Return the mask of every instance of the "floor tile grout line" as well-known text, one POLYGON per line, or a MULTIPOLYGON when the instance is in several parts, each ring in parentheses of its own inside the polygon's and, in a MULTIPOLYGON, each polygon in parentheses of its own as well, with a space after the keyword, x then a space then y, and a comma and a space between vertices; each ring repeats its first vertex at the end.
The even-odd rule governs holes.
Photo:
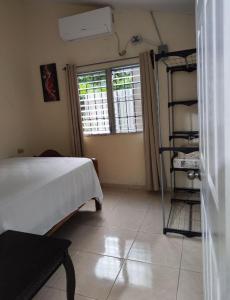
MULTIPOLYGON (((145 213, 144 211, 143 219, 139 226, 138 226, 137 230, 127 229, 126 230, 138 231, 139 232, 144 222, 145 218, 145 217, 147 214, 149 210, 150 205, 151 207, 151 203, 150 201, 147 205, 146 203, 145 213)), ((111 208, 111 209, 112 214, 115 209, 117 205, 113 205, 115 206, 111 208)), ((94 226, 97 227, 101 227, 106 228, 107 226, 106 227, 106 223, 105 221, 105 225, 98 226, 94 226)), ((115 226, 111 226, 113 227, 121 229, 124 229, 125 231, 125 228, 120 228, 115 226)), ((85 226, 90 226, 94 227, 93 225, 87 225, 85 226)))
POLYGON ((201 271, 196 271, 189 269, 181 268, 180 267, 181 271, 191 272, 192 273, 203 274, 203 272, 201 271))
POLYGON ((79 253, 85 253, 95 255, 107 257, 112 258, 123 260, 127 259, 124 257, 119 257, 106 254, 104 254, 100 253, 87 250, 76 250, 76 252, 73 256, 73 257, 79 253))
MULTIPOLYGON (((145 210, 143 217, 143 219, 139 226, 138 226, 137 230, 127 228, 123 228, 117 227, 112 225, 111 227, 112 227, 124 230, 137 231, 139 231, 144 222, 146 214, 148 213, 148 209, 151 205, 151 203, 150 203, 145 206, 147 207, 142 209, 145 210)), ((115 206, 111 209, 112 213, 113 213, 113 212, 117 206, 118 205, 113 205, 115 206)), ((105 221, 105 226, 104 226, 103 225, 99 227, 106 227, 109 226, 107 227, 111 226, 109 225, 106 226, 106 222, 105 221)), ((140 210, 140 208, 136 208, 139 210, 140 210)))
POLYGON ((86 224, 82 223, 80 223, 76 225, 80 225, 86 227, 95 228, 95 226, 98 230, 99 228, 102 229, 100 228, 107 229, 112 229, 116 230, 114 229, 118 230, 116 229, 123 231, 129 231, 134 233, 135 231, 135 234, 138 230, 139 229, 134 230, 136 229, 131 229, 127 228, 119 227, 113 225, 109 225, 109 224, 105 226, 91 225, 86 224))
MULTIPOLYGON (((138 228, 136 231, 136 234, 131 246, 125 258, 124 259, 124 260, 120 269, 115 279, 108 295, 106 299, 107 300, 108 300, 110 295, 111 295, 112 290, 115 285, 116 282, 119 275, 122 270, 123 267, 128 260, 130 261, 134 261, 135 260, 131 260, 128 258, 131 250, 133 246, 133 245, 135 242, 139 233, 141 232, 141 228, 144 222, 145 218, 148 213, 149 210, 148 209, 151 205, 150 203, 147 208, 146 206, 145 212, 143 216, 143 219, 138 228)), ((141 262, 140 260, 140 263, 147 263, 145 262, 141 262)), ((152 265, 154 264, 148 263, 146 264, 150 264, 152 265)), ((139 262, 138 260, 137 262, 139 262)), ((174 267, 173 269, 175 269, 174 267)))
POLYGON ((133 241, 127 254, 125 258, 125 260, 128 260, 129 255, 132 248, 137 239, 139 232, 140 231, 136 231, 136 234, 133 241))
POLYGON ((112 286, 106 299, 107 300, 109 299, 109 297, 111 294, 113 287, 114 287, 118 277, 121 272, 123 267, 127 261, 128 259, 128 257, 132 247, 133 247, 133 245, 136 240, 138 233, 138 231, 137 231, 134 239, 126 256, 123 260, 123 262, 119 271, 114 281, 112 286))
POLYGON ((86 227, 94 228, 96 227, 98 229, 111 229, 125 231, 129 231, 135 233, 133 232, 137 233, 136 232, 140 230, 138 229, 132 229, 128 228, 118 227, 114 225, 104 224, 106 225, 96 225, 84 224, 83 222, 76 225, 80 225, 86 227))
POLYGON ((143 219, 137 231, 138 231, 138 234, 140 232, 141 228, 144 223, 144 222, 149 210, 148 211, 148 207, 151 205, 149 203, 149 206, 147 207, 143 217, 143 219))
MULTIPOLYGON (((66 293, 66 289, 58 288, 60 287, 55 287, 47 285, 43 286, 48 289, 64 292, 66 293)), ((74 295, 79 295, 86 298, 90 300, 99 300, 101 299, 95 298, 93 298, 78 292, 76 292, 76 289, 74 295)))
POLYGON ((121 272, 124 265, 126 261, 126 259, 122 259, 123 261, 121 265, 120 269, 116 277, 115 278, 111 288, 110 288, 107 298, 106 296, 106 300, 108 300, 109 297, 113 288, 114 287, 118 277, 120 273, 121 272))
MULTIPOLYGON (((102 254, 89 251, 76 250, 76 253, 75 252, 74 256, 78 254, 77 253, 87 253, 91 254, 98 255, 105 257, 109 257, 118 259, 122 261, 122 263, 118 273, 114 280, 113 284, 109 291, 108 296, 107 295, 106 300, 108 299, 114 286, 119 275, 124 265, 127 260, 127 258, 135 241, 138 234, 138 231, 136 231, 136 233, 132 243, 128 252, 126 256, 126 257, 123 258, 112 256, 102 254)), ((82 296, 84 296, 83 294, 82 296)))
MULTIPOLYGON (((66 290, 64 289, 59 288, 55 287, 47 286, 46 285, 42 287, 50 290, 52 290, 64 292, 66 293, 66 290)), ((98 299, 94 299, 96 298, 89 297, 80 293, 76 293, 75 291, 74 295, 78 295, 86 298, 90 300, 100 300, 98 299)), ((42 290, 41 288, 40 291, 42 290)))
MULTIPOLYGON (((76 249, 76 253, 71 257, 73 257, 78 253, 84 253, 101 256, 113 258, 122 260, 138 262, 151 265, 163 267, 174 269, 180 270, 181 266, 175 267, 167 265, 160 264, 144 261, 136 259, 129 258, 130 251, 132 250, 133 245, 135 242, 138 235, 138 231, 130 247, 129 251, 128 251, 126 256, 124 257, 120 257, 107 254, 103 254, 101 253, 88 250, 76 249)), ((188 269, 183 269, 181 270, 189 271, 197 273, 202 273, 202 272, 190 270, 188 269)), ((181 263, 181 257, 180 259, 180 265, 181 263)))
MULTIPOLYGON (((175 267, 167 265, 160 264, 144 261, 143 261, 136 259, 132 259, 128 257, 132 247, 135 242, 135 240, 134 240, 131 245, 130 249, 125 257, 119 257, 106 254, 101 254, 101 253, 83 250, 77 250, 75 254, 74 253, 73 258, 79 253, 83 253, 101 256, 103 257, 107 257, 117 259, 124 261, 129 261, 141 263, 155 266, 168 268, 170 269, 179 270, 181 266, 175 267)), ((189 270, 186 269, 185 271, 197 273, 203 273, 201 272, 200 272, 189 270)), ((183 268, 182 270, 184 270, 183 268)))
POLYGON ((90 300, 99 300, 101 299, 95 298, 94 298, 84 295, 80 293, 75 293, 75 295, 77 295, 81 296, 90 300))
MULTIPOLYGON (((138 235, 143 232, 146 233, 158 234, 160 235, 163 233, 152 233, 152 230, 148 230, 144 231, 142 229, 145 222, 146 217, 148 214, 150 208, 154 210, 159 209, 151 204, 153 203, 147 202, 149 203, 143 203, 144 207, 140 214, 140 223, 136 225, 136 229, 129 229, 125 228, 117 227, 113 225, 111 226, 104 220, 102 225, 84 224, 86 226, 90 228, 110 229, 110 228, 127 231, 133 232, 133 240, 124 258, 111 255, 99 253, 97 252, 85 250, 76 250, 74 256, 78 253, 88 253, 93 255, 97 255, 103 257, 107 257, 116 258, 120 260, 120 267, 117 274, 112 282, 112 286, 109 290, 108 296, 104 295, 107 300, 111 295, 113 289, 116 284, 117 280, 123 269, 125 264, 129 261, 133 261, 146 264, 151 264, 149 265, 164 267, 178 270, 178 276, 176 294, 176 298, 178 295, 180 280, 181 271, 185 269, 182 268, 182 260, 184 249, 184 237, 182 237, 183 241, 182 242, 182 248, 180 258, 180 262, 179 267, 172 267, 164 265, 150 263, 129 258, 130 252, 131 252, 135 242, 138 240, 138 235)), ((108 213, 106 210, 105 216, 109 213, 113 214, 117 207, 122 207, 122 199, 119 198, 119 202, 114 205, 112 205, 108 213)), ((47 288, 65 291, 65 290, 57 288, 51 286, 47 286, 47 288)), ((197 273, 202 273, 202 272, 190 270, 188 269, 185 271, 197 273)), ((77 293, 75 294, 81 295, 85 297, 89 297, 88 296, 77 293)), ((80 221, 77 225, 83 224, 80 221)), ((123 194, 123 198, 125 199, 125 194, 123 194)), ((92 300, 97 300, 93 298, 92 298, 92 300)), ((139 200, 141 201, 141 197, 139 200)), ((131 203, 131 197, 130 200, 131 203)), ((154 214, 153 217, 154 219, 154 214)))
POLYGON ((183 236, 182 244, 182 248, 180 262, 179 271, 178 278, 177 287, 176 296, 176 300, 178 297, 179 285, 180 281, 181 267, 182 262, 183 250, 184 242, 184 238, 183 236))
POLYGON ((64 292, 66 292, 66 289, 63 289, 61 288, 48 285, 44 285, 43 287, 56 290, 64 292))
POLYGON ((127 258, 126 261, 129 261, 141 263, 154 266, 157 267, 167 268, 175 270, 179 270, 181 268, 179 267, 174 267, 167 265, 160 264, 149 262, 139 260, 127 258))

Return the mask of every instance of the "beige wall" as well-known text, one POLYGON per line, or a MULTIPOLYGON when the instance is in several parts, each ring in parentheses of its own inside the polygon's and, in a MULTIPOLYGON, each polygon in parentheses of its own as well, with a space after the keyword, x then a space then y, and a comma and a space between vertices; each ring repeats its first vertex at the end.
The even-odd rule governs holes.
POLYGON ((0 55, 0 137, 1 141, 0 152, 0 157, 7 157, 17 155, 17 149, 21 148, 25 149, 25 154, 30 153, 29 136, 30 136, 29 125, 31 110, 30 87, 29 83, 28 70, 29 66, 27 61, 25 52, 26 48, 25 31, 25 14, 23 6, 20 3, 20 1, 8 0, 0 0, 0 55))
MULTIPOLYGON (((48 148, 54 148, 67 155, 71 154, 68 115, 68 109, 65 85, 65 75, 62 69, 66 63, 85 64, 118 58, 116 42, 114 36, 70 42, 65 42, 60 39, 58 32, 58 18, 89 10, 91 7, 58 3, 52 4, 47 1, 25 0, 25 5, 28 45, 28 56, 30 71, 31 84, 33 95, 30 100, 33 108, 33 121, 32 125, 33 131, 32 152, 36 154, 48 148), (42 97, 42 90, 38 65, 53 62, 57 64, 61 102, 44 103, 42 97)), ((143 139, 142 134, 124 135, 85 137, 87 155, 97 157, 99 161, 100 176, 103 183, 110 183, 134 185, 144 185, 145 177, 143 146, 143 139)), ((155 13, 163 39, 168 43, 170 50, 189 48, 195 46, 195 31, 194 16, 178 14, 162 13, 155 13)), ((145 11, 117 10, 115 14, 115 27, 121 38, 121 42, 123 46, 133 34, 141 34, 147 39, 158 42, 149 13, 145 11)), ((128 48, 128 56, 136 56, 142 51, 153 48, 149 45, 144 44, 128 48)), ((167 126, 167 110, 163 109, 163 123, 167 126)), ((165 96, 163 92, 163 102, 165 102, 165 96)), ((162 90, 166 89, 163 84, 162 90)))
POLYGON ((124 184, 128 185, 137 186, 144 185, 145 183, 144 179, 145 179, 144 156, 143 149, 143 134, 118 134, 120 135, 108 136, 103 136, 87 137, 85 140, 86 144, 87 154, 91 157, 97 157, 99 162, 99 172, 102 183, 119 184, 124 184))

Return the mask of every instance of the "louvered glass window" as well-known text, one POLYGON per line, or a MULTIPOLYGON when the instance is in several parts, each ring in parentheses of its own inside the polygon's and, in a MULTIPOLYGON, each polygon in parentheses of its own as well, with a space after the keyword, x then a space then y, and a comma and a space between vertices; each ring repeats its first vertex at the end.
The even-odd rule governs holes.
POLYGON ((139 65, 133 65, 120 68, 109 69, 93 72, 85 73, 78 75, 78 89, 79 93, 83 127, 84 134, 89 135, 119 133, 129 133, 140 132, 143 130, 142 117, 141 92, 140 81, 140 70, 139 65))

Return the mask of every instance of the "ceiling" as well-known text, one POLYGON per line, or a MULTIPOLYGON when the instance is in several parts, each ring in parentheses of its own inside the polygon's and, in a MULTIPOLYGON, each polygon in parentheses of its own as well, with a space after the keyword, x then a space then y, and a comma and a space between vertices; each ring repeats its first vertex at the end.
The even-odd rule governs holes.
POLYGON ((83 4, 95 4, 100 6, 103 5, 109 5, 113 7, 128 8, 132 7, 133 8, 138 8, 159 11, 165 11, 180 12, 192 14, 194 13, 194 10, 195 0, 55 0, 55 1, 72 3, 83 4))

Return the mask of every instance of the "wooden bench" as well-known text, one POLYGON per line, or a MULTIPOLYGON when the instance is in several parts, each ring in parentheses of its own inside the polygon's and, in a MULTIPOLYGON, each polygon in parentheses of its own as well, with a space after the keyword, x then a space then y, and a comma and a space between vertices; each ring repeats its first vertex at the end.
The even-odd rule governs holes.
POLYGON ((56 270, 63 264, 66 271, 67 283, 67 300, 74 300, 75 286, 75 274, 73 265, 70 257, 68 253, 68 249, 71 243, 70 241, 62 239, 58 239, 50 237, 31 234, 14 231, 7 231, 0 235, 0 300, 28 300, 32 298, 47 281, 56 270))

